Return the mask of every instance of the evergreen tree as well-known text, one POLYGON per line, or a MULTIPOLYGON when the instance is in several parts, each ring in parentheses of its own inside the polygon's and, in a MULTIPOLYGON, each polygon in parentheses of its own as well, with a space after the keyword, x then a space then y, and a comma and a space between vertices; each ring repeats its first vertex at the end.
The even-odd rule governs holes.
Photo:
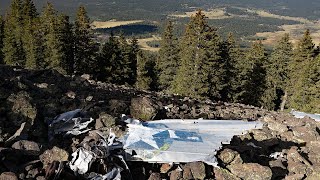
POLYGON ((152 72, 150 65, 150 61, 148 59, 142 51, 140 51, 137 56, 137 78, 136 85, 135 83, 136 88, 143 90, 150 90, 151 85, 152 81, 152 79, 150 75, 152 72))
POLYGON ((130 45, 130 52, 129 59, 130 57, 129 66, 130 71, 128 72, 129 76, 128 84, 133 85, 135 84, 137 77, 137 55, 140 50, 138 43, 138 41, 134 36, 131 40, 130 45))
POLYGON ((135 75, 137 67, 137 62, 136 57, 138 49, 137 40, 135 39, 134 38, 130 45, 124 36, 123 32, 122 34, 121 32, 119 39, 119 46, 121 53, 121 57, 118 59, 122 62, 119 62, 120 66, 118 67, 120 68, 119 77, 123 77, 122 78, 118 83, 120 84, 124 84, 126 83, 130 85, 134 85, 136 77, 135 76, 137 75, 135 75))
POLYGON ((241 97, 242 86, 242 82, 243 78, 242 69, 241 69, 243 64, 242 62, 244 58, 239 46, 237 45, 233 35, 232 33, 229 33, 226 42, 224 43, 223 50, 222 58, 225 59, 225 68, 224 66, 226 76, 225 81, 226 85, 222 95, 224 100, 233 102, 237 102, 239 101, 239 97, 241 97))
POLYGON ((117 38, 116 39, 112 33, 107 43, 105 43, 102 47, 101 52, 98 59, 99 71, 99 75, 97 78, 111 83, 115 83, 119 84, 120 81, 122 81, 121 66, 122 58, 121 51, 119 46, 120 42, 117 38))
POLYGON ((174 30, 172 21, 169 21, 163 33, 161 43, 159 54, 158 66, 159 72, 159 77, 160 89, 163 90, 169 90, 172 85, 173 81, 174 78, 177 72, 178 66, 179 57, 178 54, 177 39, 174 35, 174 30))
POLYGON ((19 0, 12 0, 11 3, 10 7, 5 17, 4 35, 3 46, 4 61, 6 64, 13 65, 17 65, 24 66, 25 64, 25 54, 23 48, 22 38, 23 30, 23 17, 21 1, 19 0))
POLYGON ((200 11, 198 11, 195 16, 192 16, 190 21, 186 28, 186 31, 182 40, 181 45, 180 51, 181 63, 174 81, 172 89, 173 92, 183 95, 195 97, 210 97, 216 99, 220 98, 219 92, 222 88, 220 79, 222 77, 217 77, 224 73, 222 69, 220 69, 222 61, 221 62, 220 47, 221 41, 219 37, 216 33, 216 30, 209 26, 207 22, 204 14, 200 11))
POLYGON ((243 90, 241 99, 242 103, 248 104, 256 106, 263 106, 262 97, 266 87, 266 71, 264 67, 264 64, 265 66, 267 60, 264 48, 261 41, 258 42, 253 43, 251 48, 247 53, 246 57, 245 68, 243 68, 245 74, 245 78, 243 82, 243 90))
POLYGON ((211 99, 218 100, 226 99, 225 94, 223 91, 227 86, 228 81, 227 83, 229 77, 227 77, 226 66, 228 62, 228 59, 224 59, 222 51, 223 47, 223 43, 218 35, 216 30, 212 28, 211 28, 205 33, 206 49, 206 59, 205 57, 204 62, 200 67, 202 73, 203 71, 203 77, 207 77, 209 86, 208 95, 211 99))
POLYGON ((0 64, 3 64, 4 63, 3 58, 4 58, 3 55, 3 51, 2 53, 3 46, 4 32, 4 22, 2 16, 0 16, 0 64))
MULTIPOLYGON (((275 46, 274 50, 271 55, 270 59, 270 63, 267 67, 267 71, 268 83, 272 86, 268 86, 268 90, 274 95, 274 99, 270 98, 274 103, 274 105, 269 107, 271 109, 278 109, 280 108, 283 112, 286 101, 288 95, 289 73, 289 67, 291 60, 292 62, 293 50, 293 46, 291 42, 290 41, 289 34, 285 34, 277 43, 275 46)), ((271 103, 270 100, 269 103, 271 103)))
POLYGON ((306 89, 307 94, 308 98, 308 103, 303 105, 305 106, 301 110, 308 112, 314 113, 318 113, 320 110, 320 90, 319 92, 320 86, 320 56, 318 55, 314 60, 310 62, 308 74, 308 78, 307 85, 308 85, 306 89))
POLYGON ((76 73, 93 73, 97 67, 96 66, 97 62, 96 61, 96 57, 97 47, 94 41, 93 40, 93 34, 92 30, 90 26, 90 20, 88 16, 84 6, 80 6, 77 12, 75 23, 75 43, 74 41, 75 47, 75 69, 74 69, 76 73))
POLYGON ((61 38, 61 35, 59 30, 57 12, 54 8, 52 4, 48 3, 47 4, 42 13, 41 18, 42 30, 43 34, 44 48, 44 63, 39 65, 43 68, 56 68, 60 69, 63 55, 63 43, 60 38, 61 38))
POLYGON ((294 52, 293 62, 291 63, 290 70, 290 81, 289 88, 290 86, 289 96, 290 94, 289 100, 290 108, 299 109, 299 110, 303 109, 303 106, 309 103, 309 94, 308 96, 307 91, 309 84, 308 79, 309 69, 311 61, 313 61, 315 54, 314 44, 310 35, 310 31, 308 30, 307 30, 301 40, 299 41, 297 46, 294 52))
POLYGON ((23 42, 23 46, 26 57, 25 67, 28 68, 35 68, 43 61, 42 50, 43 52, 42 45, 42 39, 39 27, 40 24, 37 11, 35 7, 35 6, 31 0, 24 0, 22 5, 23 17, 23 36, 22 38, 23 42))
POLYGON ((62 49, 61 49, 63 53, 62 52, 61 66, 68 74, 72 74, 74 71, 74 49, 73 32, 73 28, 71 22, 70 24, 69 18, 68 16, 61 14, 63 15, 59 15, 58 20, 58 28, 60 36, 61 46, 62 44, 62 49))

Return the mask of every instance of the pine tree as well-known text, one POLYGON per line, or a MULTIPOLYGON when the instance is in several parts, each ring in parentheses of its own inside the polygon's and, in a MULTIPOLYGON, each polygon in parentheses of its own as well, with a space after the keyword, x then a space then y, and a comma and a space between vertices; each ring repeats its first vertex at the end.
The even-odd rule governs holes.
POLYGON ((4 34, 3 47, 4 61, 6 64, 24 66, 25 64, 25 54, 23 48, 22 36, 23 32, 23 18, 21 1, 19 0, 12 0, 11 3, 9 10, 6 14, 5 19, 4 34))
POLYGON ((121 66, 122 58, 121 51, 119 46, 120 42, 117 38, 116 39, 112 33, 108 41, 102 47, 101 52, 98 59, 98 66, 99 68, 98 79, 112 83, 120 84, 118 83, 122 81, 121 66))
MULTIPOLYGON (((292 60, 293 52, 293 46, 291 42, 290 41, 289 34, 285 34, 277 43, 275 46, 274 50, 271 55, 270 59, 270 63, 267 67, 267 71, 268 83, 272 86, 268 86, 268 90, 274 95, 274 99, 273 101, 271 97, 270 99, 274 102, 273 108, 271 105, 270 107, 271 109, 275 109, 275 110, 280 108, 282 112, 284 109, 288 94, 289 74, 289 68, 288 68, 292 60)), ((269 103, 271 103, 270 100, 269 103)))
POLYGON ((265 65, 267 60, 264 48, 261 41, 258 42, 253 43, 251 48, 247 53, 246 57, 245 68, 243 68, 245 74, 245 78, 243 82, 243 93, 241 99, 242 103, 248 104, 256 106, 263 106, 262 97, 266 87, 266 71, 264 67, 264 63, 265 65))
POLYGON ((136 45, 132 45, 128 43, 123 33, 121 33, 119 37, 119 46, 121 53, 121 57, 119 58, 120 62, 118 63, 119 65, 119 77, 121 77, 123 78, 118 81, 118 84, 126 84, 134 85, 135 81, 135 77, 136 67, 136 60, 135 56, 136 54, 134 49, 136 45))
POLYGON ((177 45, 177 39, 174 35, 174 29, 172 21, 169 21, 163 33, 161 43, 159 54, 158 66, 159 72, 159 77, 160 89, 163 90, 169 90, 172 85, 173 81, 174 78, 177 72, 178 66, 179 57, 178 53, 179 53, 177 45))
POLYGON ((40 65, 43 60, 42 51, 43 51, 42 46, 42 39, 41 34, 39 28, 40 24, 38 14, 36 9, 35 6, 31 0, 24 0, 22 5, 23 17, 23 36, 22 38, 23 42, 23 46, 26 57, 25 67, 28 68, 37 68, 39 63, 40 65))
POLYGON ((223 43, 218 35, 216 30, 212 28, 211 28, 205 33, 206 49, 206 58, 203 64, 199 66, 202 72, 204 73, 203 76, 208 78, 208 84, 209 86, 208 95, 211 99, 218 100, 222 100, 226 98, 223 91, 227 87, 228 79, 226 69, 226 64, 228 60, 222 57, 223 53, 222 54, 223 48, 223 43))
POLYGON ((313 61, 315 54, 314 44, 312 39, 310 35, 310 31, 308 30, 307 30, 301 40, 299 41, 297 46, 294 52, 293 62, 291 63, 290 70, 290 80, 289 89, 290 87, 289 96, 289 102, 290 108, 299 109, 303 109, 303 106, 309 103, 309 96, 307 93, 308 85, 308 75, 310 64, 313 61))
POLYGON ((96 61, 97 46, 93 40, 93 34, 92 30, 90 26, 90 20, 88 16, 84 6, 80 6, 77 12, 75 23, 75 43, 74 41, 75 47, 75 69, 74 69, 76 73, 93 73, 97 67, 96 66, 97 62, 96 61))
POLYGON ((308 101, 308 103, 304 105, 304 108, 302 109, 301 110, 312 113, 318 113, 320 110, 320 90, 319 92, 320 86, 320 56, 318 55, 310 64, 308 74, 308 80, 307 95, 309 96, 308 101))
POLYGON ((243 74, 241 74, 242 70, 242 62, 244 58, 244 57, 240 49, 239 45, 237 45, 234 37, 232 33, 229 33, 228 36, 227 40, 225 41, 223 51, 222 58, 225 59, 225 68, 224 66, 226 76, 225 81, 226 86, 225 87, 222 94, 223 98, 225 101, 238 102, 240 96, 241 96, 240 92, 242 91, 242 82, 243 74))
POLYGON ((183 95, 195 97, 210 97, 214 99, 220 98, 219 91, 222 89, 219 75, 223 74, 223 70, 219 69, 221 66, 220 45, 221 41, 219 37, 216 33, 216 30, 209 26, 207 22, 204 14, 200 11, 198 11, 195 16, 192 16, 190 21, 186 28, 186 31, 182 40, 181 44, 181 48, 180 54, 181 60, 179 69, 173 83, 172 92, 177 93, 183 95), (220 72, 213 72, 218 71, 220 72))
POLYGON ((137 78, 136 85, 135 83, 136 88, 143 90, 150 90, 151 85, 152 81, 152 79, 150 75, 151 71, 150 62, 143 52, 141 51, 140 51, 137 56, 137 78))
POLYGON ((59 30, 57 12, 54 8, 52 4, 48 3, 47 4, 41 15, 41 20, 43 36, 44 46, 44 64, 39 65, 43 68, 50 68, 61 69, 61 63, 63 55, 63 43, 60 38, 61 36, 59 30))
POLYGON ((62 45, 62 49, 61 49, 63 53, 61 58, 61 66, 67 73, 68 74, 72 74, 74 71, 74 46, 73 33, 73 29, 72 25, 69 20, 69 17, 65 15, 61 14, 58 18, 58 28, 60 36, 60 38, 59 36, 62 45))
POLYGON ((3 64, 4 62, 3 58, 4 58, 2 50, 3 48, 4 31, 4 22, 2 16, 0 16, 0 64, 3 64))
POLYGON ((130 71, 128 72, 129 76, 128 82, 126 82, 130 85, 134 85, 136 81, 137 77, 137 55, 140 50, 138 43, 138 40, 134 37, 133 37, 130 42, 130 51, 129 60, 130 58, 129 65, 129 69, 130 71))

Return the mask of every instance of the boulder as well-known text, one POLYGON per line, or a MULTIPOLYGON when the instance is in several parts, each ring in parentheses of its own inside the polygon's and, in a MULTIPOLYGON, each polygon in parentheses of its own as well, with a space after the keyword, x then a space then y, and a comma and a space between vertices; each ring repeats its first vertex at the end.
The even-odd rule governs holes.
POLYGON ((206 175, 206 171, 205 164, 202 162, 190 162, 192 163, 187 163, 186 167, 187 166, 189 166, 192 173, 192 176, 196 179, 205 179, 206 175))
POLYGON ((3 172, 0 176, 0 180, 18 180, 18 177, 12 172, 3 172))
POLYGON ((14 126, 18 127, 20 126, 22 122, 28 122, 29 126, 33 125, 34 121, 37 116, 37 111, 36 107, 31 103, 32 99, 28 93, 24 91, 21 91, 16 94, 13 94, 9 96, 7 100, 11 106, 11 113, 10 111, 9 116, 10 122, 12 122, 14 126))
POLYGON ((227 170, 226 169, 218 168, 215 167, 214 170, 215 179, 218 180, 239 180, 241 179, 232 174, 227 170))
POLYGON ((162 180, 160 173, 152 173, 148 179, 149 180, 162 180))
POLYGON ((112 116, 104 112, 103 112, 99 114, 99 118, 97 119, 96 120, 95 129, 99 130, 99 129, 103 128, 107 128, 108 129, 115 125, 115 123, 116 119, 112 116))
POLYGON ((256 163, 247 163, 243 164, 233 164, 228 166, 228 168, 232 174, 233 174, 242 179, 251 180, 257 180, 255 179, 264 180, 270 180, 272 177, 272 172, 270 168, 256 163))
POLYGON ((31 141, 23 140, 22 140, 15 142, 12 146, 12 148, 20 150, 28 151, 26 152, 29 153, 36 155, 39 155, 40 153, 40 148, 38 143, 31 141))
POLYGON ((40 159, 42 163, 46 166, 54 162, 55 161, 60 161, 58 162, 64 161, 68 161, 69 154, 68 153, 68 152, 55 146, 52 149, 48 150, 47 150, 42 154, 40 155, 40 159))
POLYGON ((164 163, 166 164, 162 164, 160 170, 161 173, 166 173, 174 166, 172 164, 164 163))
POLYGON ((181 169, 178 168, 170 172, 169 173, 170 180, 177 180, 182 179, 182 173, 181 169))
POLYGON ((157 105, 155 101, 147 97, 137 97, 139 98, 134 98, 131 100, 130 113, 134 118, 142 120, 147 121, 153 120, 157 115, 159 111, 160 107, 157 105))
POLYGON ((239 153, 236 151, 229 149, 223 149, 218 156, 221 161, 226 165, 231 163, 232 162, 236 160, 237 162, 234 163, 241 163, 243 162, 241 158, 239 153))

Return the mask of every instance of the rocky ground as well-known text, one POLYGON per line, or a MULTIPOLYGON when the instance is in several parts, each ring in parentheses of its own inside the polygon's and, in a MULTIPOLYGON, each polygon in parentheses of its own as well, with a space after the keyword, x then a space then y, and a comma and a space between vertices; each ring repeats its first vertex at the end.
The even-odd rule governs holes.
MULTIPOLYGON (((229 145, 224 145, 218 153, 219 168, 210 166, 200 162, 195 162, 184 164, 151 164, 139 162, 127 162, 130 169, 130 175, 135 179, 284 179, 320 179, 320 160, 319 123, 307 118, 297 119, 288 114, 271 112, 255 107, 239 104, 233 104, 200 100, 145 91, 140 91, 123 86, 118 86, 90 80, 90 76, 86 75, 79 77, 66 77, 53 70, 26 70, 16 67, 0 66, 0 179, 52 179, 57 173, 58 167, 71 158, 71 154, 79 144, 87 135, 82 135, 66 139, 57 138, 52 141, 48 141, 48 122, 61 113, 80 108, 87 112, 95 121, 90 125, 92 129, 96 129, 107 133, 109 128, 113 128, 118 137, 122 135, 125 128, 120 120, 121 114, 129 114, 140 120, 148 120, 182 118, 227 119, 260 120, 265 123, 263 129, 251 131, 241 136, 234 136, 229 145)), ((58 179, 71 179, 76 178, 71 170, 64 167, 58 179)), ((129 177, 128 172, 123 171, 123 178, 129 177)))

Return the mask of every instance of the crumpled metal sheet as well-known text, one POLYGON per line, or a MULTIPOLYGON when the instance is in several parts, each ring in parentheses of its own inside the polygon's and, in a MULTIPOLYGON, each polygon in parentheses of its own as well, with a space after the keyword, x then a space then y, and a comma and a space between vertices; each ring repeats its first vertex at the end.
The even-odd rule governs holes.
POLYGON ((316 121, 320 121, 320 114, 313 114, 297 111, 296 111, 292 109, 291 112, 292 116, 293 115, 297 118, 305 118, 303 117, 307 116, 315 120, 316 121))
POLYGON ((248 122, 237 120, 184 120, 178 119, 172 120, 164 120, 154 121, 138 124, 136 123, 132 124, 128 124, 128 131, 123 140, 125 151, 133 156, 131 158, 126 156, 126 160, 134 160, 158 163, 178 163, 200 161, 206 162, 208 164, 217 166, 217 161, 215 157, 217 151, 221 148, 221 144, 225 143, 226 144, 230 142, 231 138, 235 135, 239 135, 251 129, 262 128, 263 124, 257 121, 253 122, 248 122))
POLYGON ((56 117, 50 122, 49 123, 49 139, 52 139, 55 134, 74 135, 79 135, 87 132, 91 130, 88 126, 90 123, 94 121, 94 119, 90 118, 85 118, 85 113, 80 109, 75 109, 77 110, 70 111, 62 114, 56 117))
POLYGON ((72 157, 73 157, 70 163, 69 162, 70 169, 77 173, 78 174, 85 174, 90 168, 92 163, 95 159, 95 156, 93 152, 89 151, 82 147, 79 147, 73 154, 72 152, 72 157))

